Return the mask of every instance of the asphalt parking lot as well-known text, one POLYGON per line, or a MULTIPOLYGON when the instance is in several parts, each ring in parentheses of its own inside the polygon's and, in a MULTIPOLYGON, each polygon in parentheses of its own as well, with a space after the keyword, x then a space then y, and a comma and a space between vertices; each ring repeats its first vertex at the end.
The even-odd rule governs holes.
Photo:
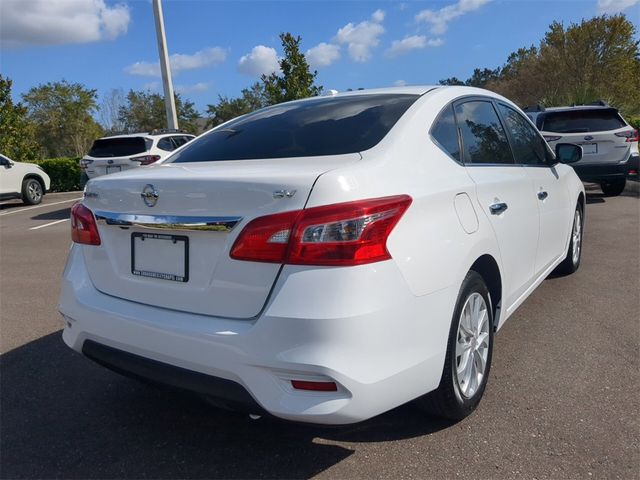
POLYGON ((61 321, 56 309, 59 281, 69 246, 69 209, 79 193, 48 195, 42 207, 23 207, 17 201, 0 205, 0 470, 1 478, 348 478, 639 478, 640 454, 640 201, 636 187, 615 198, 604 198, 597 189, 589 189, 582 266, 574 276, 548 278, 497 334, 491 376, 485 396, 476 414, 454 425, 425 415, 410 404, 361 424, 334 429, 291 424, 271 419, 252 421, 246 416, 215 409, 190 396, 143 385, 100 368, 65 347, 60 336, 61 321))

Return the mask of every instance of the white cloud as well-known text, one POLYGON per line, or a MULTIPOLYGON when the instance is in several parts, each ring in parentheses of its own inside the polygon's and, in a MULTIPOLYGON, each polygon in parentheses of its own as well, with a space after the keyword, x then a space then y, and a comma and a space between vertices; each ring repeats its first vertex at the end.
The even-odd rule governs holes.
MULTIPOLYGON (((173 76, 184 70, 191 70, 214 66, 225 61, 227 54, 225 50, 219 47, 209 47, 192 54, 174 54, 170 56, 170 63, 173 76)), ((129 74, 140 76, 160 76, 160 69, 159 62, 137 62, 125 68, 124 71, 129 74)))
POLYGON ((372 14, 371 21, 364 21, 355 25, 351 22, 339 29, 334 39, 337 44, 347 44, 349 56, 356 62, 367 62, 371 57, 371 50, 379 44, 379 38, 385 31, 384 27, 380 24, 383 21, 385 14, 382 10, 378 10, 372 14))
POLYGON ((176 85, 174 89, 177 93, 183 94, 192 93, 200 93, 209 90, 209 84, 205 82, 199 82, 192 85, 176 85))
POLYGON ((393 58, 407 53, 412 50, 425 48, 426 47, 435 47, 440 46, 444 43, 442 39, 439 38, 427 40, 426 36, 422 35, 416 35, 412 36, 408 36, 401 40, 397 40, 393 41, 391 47, 385 51, 385 55, 389 58, 393 58))
POLYGON ((378 9, 372 14, 371 18, 374 23, 380 23, 384 20, 385 16, 386 15, 384 11, 380 9, 378 9))
POLYGON ((260 45, 254 47, 250 53, 243 56, 240 59, 237 67, 239 72, 252 76, 268 75, 275 72, 279 72, 280 70, 279 62, 276 50, 273 48, 260 45))
POLYGON ((0 5, 0 39, 3 45, 14 47, 29 45, 53 45, 94 42, 102 40, 112 40, 127 32, 131 17, 128 6, 124 4, 117 4, 110 7, 102 0, 67 0, 63 1, 41 0, 1 0, 0 5))
POLYGON ((306 58, 309 64, 313 68, 323 67, 329 65, 340 58, 340 45, 330 44, 323 42, 310 49, 306 53, 306 58))
POLYGON ((406 86, 406 81, 401 79, 394 81, 393 84, 394 86, 399 87, 406 86))
POLYGON ((602 14, 604 13, 609 14, 613 14, 621 12, 627 9, 632 6, 636 5, 640 0, 598 0, 597 7, 598 13, 602 14))
POLYGON ((492 0, 459 0, 454 4, 448 5, 438 10, 432 10, 428 9, 420 11, 414 18, 419 23, 425 23, 429 25, 431 33, 437 35, 443 34, 447 29, 450 21, 467 13, 477 10, 492 0))

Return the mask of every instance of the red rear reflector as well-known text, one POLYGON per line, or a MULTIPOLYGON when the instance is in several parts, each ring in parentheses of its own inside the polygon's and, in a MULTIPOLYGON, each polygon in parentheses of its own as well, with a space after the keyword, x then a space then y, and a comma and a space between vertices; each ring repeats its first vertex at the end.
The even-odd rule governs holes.
POLYGON ((73 242, 81 244, 92 245, 100 245, 101 241, 93 213, 81 203, 77 203, 72 206, 70 219, 71 225, 71 234, 73 242))
POLYGON ((302 380, 291 380, 291 383, 294 389, 300 390, 315 391, 321 391, 330 392, 337 391, 337 387, 336 383, 332 382, 300 381, 302 380))
POLYGON ((231 257, 240 260, 305 265, 329 265, 342 266, 366 264, 391 258, 386 246, 387 238, 412 201, 411 197, 403 195, 342 203, 260 217, 250 222, 240 234, 231 251, 231 257))

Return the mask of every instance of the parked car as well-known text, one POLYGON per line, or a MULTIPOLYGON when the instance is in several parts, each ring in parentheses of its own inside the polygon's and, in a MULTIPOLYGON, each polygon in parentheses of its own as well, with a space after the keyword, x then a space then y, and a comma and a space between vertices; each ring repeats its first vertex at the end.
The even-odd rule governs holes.
POLYGON ((15 162, 5 156, 0 154, 0 200, 4 200, 17 198, 21 198, 25 204, 32 205, 41 203, 43 197, 50 187, 50 178, 39 165, 29 163, 15 162))
POLYGON ((83 157, 80 162, 81 167, 89 178, 93 178, 103 175, 151 164, 166 158, 174 150, 192 140, 196 136, 174 130, 155 130, 148 133, 140 133, 109 136, 95 140, 88 154, 83 157))
POLYGON ((615 108, 611 107, 604 102, 599 101, 589 105, 580 105, 568 107, 547 108, 539 107, 526 107, 525 111, 542 133, 553 149, 555 144, 569 142, 582 146, 584 155, 581 161, 572 165, 582 181, 599 183, 605 195, 614 196, 621 194, 625 187, 628 174, 637 175, 639 166, 638 131, 629 125, 615 108))
POLYGON ((553 269, 572 274, 580 265, 585 202, 584 187, 568 163, 581 160, 581 146, 557 143, 555 155, 530 120, 510 100, 476 87, 391 87, 318 97, 269 107, 221 125, 190 143, 161 164, 95 179, 87 184, 84 200, 72 207, 72 246, 64 273, 59 308, 65 320, 63 338, 67 345, 109 369, 195 391, 227 406, 303 422, 341 424, 364 420, 414 399, 430 411, 457 420, 475 410, 485 390, 491 365, 495 333, 553 269))

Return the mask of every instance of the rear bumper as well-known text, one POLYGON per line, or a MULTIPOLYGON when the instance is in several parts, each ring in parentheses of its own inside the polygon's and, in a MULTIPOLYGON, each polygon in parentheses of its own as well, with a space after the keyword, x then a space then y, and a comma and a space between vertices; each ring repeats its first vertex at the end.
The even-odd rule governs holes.
POLYGON ((625 178, 633 171, 638 172, 639 156, 636 154, 632 154, 623 162, 611 164, 589 164, 583 165, 578 162, 572 166, 580 179, 587 182, 596 182, 621 180, 625 178))
POLYGON ((250 411, 264 411, 282 419, 323 424, 346 424, 365 420, 409 401, 436 388, 440 381, 456 291, 452 286, 421 297, 412 296, 394 261, 348 268, 323 268, 285 267, 261 316, 255 321, 226 319, 163 309, 120 299, 99 292, 90 281, 80 248, 76 245, 72 249, 64 272, 59 308, 65 320, 63 339, 67 345, 111 369, 201 393, 250 411), (292 379, 312 381, 334 381, 338 386, 336 392, 316 392, 293 390, 292 379))

